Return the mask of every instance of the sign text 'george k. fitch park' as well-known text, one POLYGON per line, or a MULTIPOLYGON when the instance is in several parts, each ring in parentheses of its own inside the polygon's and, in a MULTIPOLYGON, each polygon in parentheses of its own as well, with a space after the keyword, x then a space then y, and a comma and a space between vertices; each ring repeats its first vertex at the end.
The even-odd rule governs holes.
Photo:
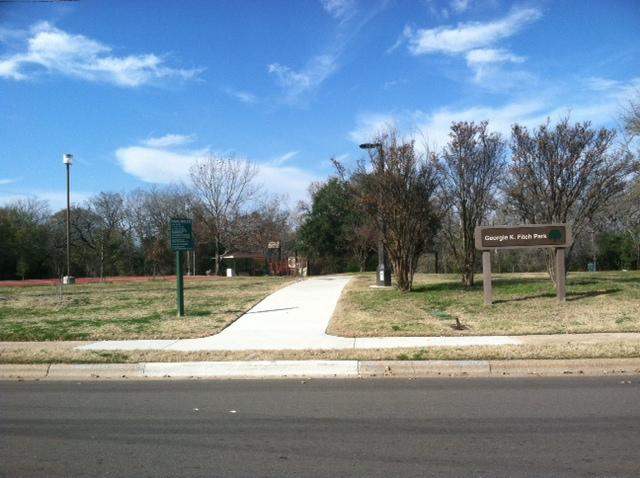
POLYGON ((491 265, 491 251, 495 249, 546 248, 553 248, 555 252, 556 289, 559 302, 565 302, 565 249, 571 246, 572 241, 571 226, 567 224, 544 224, 542 225, 491 226, 478 226, 475 230, 475 248, 482 251, 484 302, 488 305, 492 303, 491 265))
POLYGON ((543 225, 493 226, 477 227, 475 233, 475 244, 477 249, 481 250, 485 250, 505 248, 509 249, 524 248, 565 248, 571 246, 571 228, 566 224, 547 224, 543 225))

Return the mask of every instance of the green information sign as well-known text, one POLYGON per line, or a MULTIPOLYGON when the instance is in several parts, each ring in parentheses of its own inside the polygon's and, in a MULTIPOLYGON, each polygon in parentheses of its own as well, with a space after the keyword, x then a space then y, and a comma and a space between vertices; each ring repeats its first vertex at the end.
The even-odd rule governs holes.
POLYGON ((170 226, 170 243, 172 251, 182 251, 193 250, 192 220, 184 218, 172 218, 170 226))

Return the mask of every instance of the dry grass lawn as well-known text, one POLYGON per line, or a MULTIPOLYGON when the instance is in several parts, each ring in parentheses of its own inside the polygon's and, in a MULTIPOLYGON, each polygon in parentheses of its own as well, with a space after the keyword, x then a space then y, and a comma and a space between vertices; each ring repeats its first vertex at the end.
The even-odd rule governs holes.
POLYGON ((271 277, 239 277, 233 278, 212 277, 185 281, 185 318, 176 318, 176 286, 174 281, 160 280, 123 284, 100 283, 65 287, 61 296, 59 287, 53 286, 13 287, 0 288, 0 341, 104 340, 109 339, 167 339, 190 338, 215 334, 230 324, 260 300, 281 287, 292 282, 293 278, 271 277))
POLYGON ((553 286, 546 274, 495 274, 493 281, 494 305, 484 307, 481 276, 473 289, 465 290, 461 285, 457 276, 417 274, 414 283, 414 291, 407 293, 391 290, 370 289, 372 274, 358 275, 347 285, 328 328, 328 333, 341 336, 440 336, 549 334, 640 331, 640 271, 628 272, 570 273, 567 282, 567 302, 558 304, 553 286), (456 319, 466 328, 462 330, 455 329, 456 319))
POLYGON ((614 342, 599 344, 570 344, 502 346, 448 347, 400 349, 323 350, 303 351, 242 351, 238 352, 224 351, 197 352, 135 351, 79 351, 68 348, 12 348, 0 349, 0 363, 13 364, 48 363, 126 363, 159 362, 214 361, 252 360, 500 360, 523 359, 575 359, 598 358, 640 358, 640 344, 614 342))

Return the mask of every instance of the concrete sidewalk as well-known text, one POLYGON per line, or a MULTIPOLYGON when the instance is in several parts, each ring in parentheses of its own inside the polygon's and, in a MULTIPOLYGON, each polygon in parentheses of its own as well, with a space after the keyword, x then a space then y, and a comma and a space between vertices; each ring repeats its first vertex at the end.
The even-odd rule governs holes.
POLYGON ((428 347, 439 346, 516 345, 522 343, 518 338, 510 337, 473 336, 461 337, 396 337, 350 338, 327 335, 325 332, 342 291, 351 278, 342 276, 324 276, 305 280, 286 287, 269 296, 220 333, 215 335, 198 339, 102 341, 80 346, 79 350, 154 350, 177 351, 210 351, 223 350, 228 351, 251 350, 319 350, 428 347))

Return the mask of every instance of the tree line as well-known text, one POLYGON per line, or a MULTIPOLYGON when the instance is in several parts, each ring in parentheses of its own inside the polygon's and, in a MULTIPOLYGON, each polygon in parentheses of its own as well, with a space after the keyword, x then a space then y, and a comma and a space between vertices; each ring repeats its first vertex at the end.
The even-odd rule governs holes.
MULTIPOLYGON (((290 209, 281 198, 269 196, 257 182, 257 165, 231 156, 209 156, 197 161, 190 170, 190 184, 138 189, 128 193, 102 192, 71 209, 71 270, 76 276, 154 275, 174 273, 174 255, 169 246, 170 217, 193 218, 195 250, 187 258, 187 272, 219 274, 224 254, 240 251, 266 254, 269 241, 279 241, 285 255, 305 255, 314 273, 372 270, 376 265, 376 243, 381 239, 392 266, 397 287, 410 291, 415 271, 459 273, 462 283, 471 288, 479 265, 474 243, 474 228, 480 224, 572 223, 575 240, 567 259, 571 269, 585 269, 590 261, 602 269, 640 268, 640 182, 638 178, 638 155, 631 141, 619 141, 614 130, 594 127, 588 122, 572 124, 567 117, 553 126, 548 122, 532 129, 513 124, 509 140, 491 131, 489 122, 456 122, 451 125, 448 142, 439 152, 420 147, 392 130, 380 133, 370 145, 368 159, 363 159, 351 170, 334 160, 335 173, 325 181, 310 185, 310 200, 290 209)), ((64 209, 51 214, 45 202, 30 198, 0 207, 0 279, 59 277, 65 274, 66 218, 64 209)), ((497 272, 515 272, 547 269, 553 280, 553 250, 501 251, 492 257, 497 272)), ((632 103, 624 122, 627 139, 640 136, 637 103, 632 103)))
MULTIPOLYGON (((633 153, 628 142, 616 142, 616 131, 605 128, 595 128, 588 122, 572 124, 566 117, 554 126, 548 122, 532 129, 517 124, 513 125, 509 141, 490 129, 488 122, 458 122, 451 125, 448 142, 441 151, 417 150, 414 140, 401 140, 396 131, 388 131, 375 138, 369 161, 361 162, 351 173, 337 163, 335 175, 312 191, 312 202, 298 231, 298 241, 305 252, 322 260, 322 271, 351 270, 372 267, 376 242, 381 240, 393 266, 397 288, 411 291, 413 275, 421 267, 432 272, 456 272, 465 286, 472 287, 479 260, 474 241, 474 227, 481 225, 567 223, 572 224, 574 241, 567 255, 568 267, 585 270, 591 261, 599 269, 640 269, 640 182, 638 178, 638 155, 633 153)), ((555 251, 550 249, 524 251, 501 251, 493 256, 495 270, 501 272, 546 270, 555 282, 555 251)), ((632 135, 638 135, 637 123, 626 122, 632 135)))
MULTIPOLYGON (((72 206, 70 215, 71 273, 77 276, 103 277, 123 275, 160 275, 173 274, 175 270, 175 253, 170 250, 169 226, 171 217, 184 217, 193 219, 194 249, 185 260, 187 273, 218 274, 223 255, 240 250, 266 254, 268 241, 280 241, 287 249, 293 240, 290 213, 279 198, 266 195, 255 182, 257 171, 254 164, 239 161, 232 157, 219 157, 211 155, 195 163, 191 170, 193 186, 177 185, 135 190, 127 194, 116 192, 101 192, 82 204, 72 206)), ((46 202, 34 198, 11 203, 0 209, 0 279, 59 278, 66 273, 66 209, 51 213, 46 202)))

